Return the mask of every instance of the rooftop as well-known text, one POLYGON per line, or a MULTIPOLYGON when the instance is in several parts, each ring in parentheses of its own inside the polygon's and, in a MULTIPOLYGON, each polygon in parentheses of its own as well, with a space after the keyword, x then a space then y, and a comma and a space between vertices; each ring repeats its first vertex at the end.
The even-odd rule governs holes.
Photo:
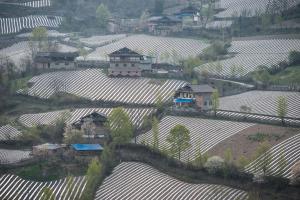
POLYGON ((108 55, 111 56, 129 56, 134 57, 132 56, 137 57, 142 57, 142 55, 126 47, 120 49, 116 51, 115 51, 108 55))
POLYGON ((77 151, 102 151, 103 149, 103 147, 101 145, 97 144, 72 144, 72 147, 77 151))
POLYGON ((184 87, 179 89, 179 91, 189 91, 197 93, 211 93, 215 90, 209 85, 187 85, 184 87))

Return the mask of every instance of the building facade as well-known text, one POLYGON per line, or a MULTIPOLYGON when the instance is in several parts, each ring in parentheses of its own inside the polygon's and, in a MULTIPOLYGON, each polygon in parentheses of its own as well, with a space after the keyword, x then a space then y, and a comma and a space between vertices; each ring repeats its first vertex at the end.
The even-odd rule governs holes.
POLYGON ((108 71, 108 75, 114 77, 122 76, 136 77, 140 77, 141 75, 142 70, 140 65, 143 60, 143 55, 140 54, 125 47, 110 54, 109 55, 109 59, 110 65, 108 71))
POLYGON ((196 109, 200 111, 204 111, 211 110, 212 108, 212 99, 211 97, 214 89, 211 86, 207 85, 186 85, 186 86, 177 90, 174 97, 174 103, 177 109, 181 107, 186 108, 192 108, 196 109))
POLYGON ((75 53, 52 52, 38 52, 34 59, 34 64, 37 69, 71 69, 75 68, 75 58, 79 56, 79 54, 75 52, 75 53))

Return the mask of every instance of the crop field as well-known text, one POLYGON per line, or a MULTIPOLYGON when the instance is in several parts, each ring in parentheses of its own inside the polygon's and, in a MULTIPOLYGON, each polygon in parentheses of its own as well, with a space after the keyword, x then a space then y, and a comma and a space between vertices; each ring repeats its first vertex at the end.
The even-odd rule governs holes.
POLYGON ((23 30, 24 29, 32 29, 36 27, 43 26, 51 28, 56 28, 60 25, 62 21, 62 17, 58 16, 35 15, 34 15, 30 15, 30 16, 11 18, 0 18, 0 34, 10 34, 17 33, 23 30))
MULTIPOLYGON (((30 156, 31 151, 13 150, 4 149, 0 149, 0 164, 10 164, 17 163, 21 161, 26 160, 31 158, 31 154, 30 156)), ((0 196, 1 198, 1 194, 0 196)))
POLYGON ((87 59, 92 60, 107 60, 107 55, 123 47, 127 47, 138 52, 142 54, 156 57, 156 62, 161 63, 177 63, 181 59, 190 57, 194 57, 202 53, 203 49, 209 46, 209 43, 199 40, 178 38, 168 37, 160 37, 144 35, 133 35, 122 39, 118 41, 102 47, 97 48, 96 50, 87 56, 87 59))
MULTIPOLYGON (((112 110, 112 108, 82 108, 80 109, 76 109, 72 111, 70 110, 64 110, 44 113, 32 114, 27 114, 20 116, 19 121, 24 125, 28 127, 32 127, 36 125, 47 125, 54 124, 56 120, 57 120, 63 117, 67 117, 67 123, 69 124, 73 123, 77 121, 81 118, 95 112, 101 113, 107 116, 109 115, 112 110)), ((134 126, 138 127, 142 124, 144 116, 151 116, 155 111, 155 109, 151 108, 126 108, 125 110, 128 114, 134 126)))
POLYGON ((17 129, 14 127, 10 125, 4 125, 6 126, 1 126, 0 129, 0 141, 13 140, 17 139, 22 133, 17 129))
POLYGON ((28 7, 37 8, 43 7, 47 7, 51 6, 51 0, 34 0, 36 1, 31 1, 20 3, 17 4, 19 5, 28 7))
POLYGON ((88 69, 86 70, 48 73, 33 77, 29 82, 33 83, 33 86, 27 91, 19 91, 17 92, 46 99, 50 97, 57 92, 64 92, 95 101, 117 102, 124 103, 136 104, 151 105, 155 103, 158 96, 161 95, 163 101, 169 100, 177 89, 186 85, 186 82, 174 80, 161 80, 145 78, 108 78, 100 69, 88 69))
MULTIPOLYGON (((24 70, 22 66, 22 61, 28 57, 31 56, 30 49, 28 41, 24 41, 13 44, 12 46, 2 49, 0 49, 0 58, 4 58, 7 57, 12 61, 13 61, 17 68, 17 70, 24 70)), ((78 51, 78 49, 73 47, 58 43, 58 51, 61 52, 74 52, 78 51)))
POLYGON ((206 71, 211 74, 220 76, 231 77, 239 77, 247 75, 248 73, 256 70, 258 66, 263 65, 267 67, 271 67, 272 65, 276 65, 280 62, 288 60, 288 56, 290 51, 300 51, 300 39, 271 39, 257 40, 253 39, 251 40, 237 40, 232 42, 231 46, 228 50, 229 54, 230 53, 235 55, 231 58, 227 59, 209 63, 200 66, 195 70, 198 72, 206 71))
POLYGON ((286 117, 296 118, 300 118, 300 92, 293 92, 271 91, 250 91, 241 94, 230 96, 220 98, 220 105, 219 109, 223 110, 232 111, 240 111, 240 107, 244 105, 251 108, 251 113, 270 115, 277 116, 277 100, 279 96, 284 96, 287 100, 288 107, 287 109, 287 113, 286 117))
MULTIPOLYGON (((236 122, 217 120, 212 120, 196 118, 178 117, 168 116, 163 118, 159 125, 159 144, 160 148, 168 148, 169 146, 166 140, 172 128, 179 124, 184 126, 189 129, 190 133, 190 141, 191 147, 182 153, 181 157, 183 161, 187 162, 195 159, 195 154, 200 147, 202 153, 206 152, 212 148, 220 142, 244 130, 245 129, 255 125, 255 124, 248 123, 236 122)), ((153 140, 152 139, 152 131, 150 131, 145 134, 140 135, 136 138, 138 143, 145 143, 151 145, 153 140)))
MULTIPOLYGON (((256 12, 261 14, 265 12, 267 8, 269 0, 256 0, 252 1, 244 0, 220 0, 216 5, 217 8, 221 8, 225 9, 225 10, 215 15, 216 17, 221 18, 230 18, 234 16, 237 17, 242 15, 245 16, 252 17, 250 16, 255 16, 256 12)), ((284 5, 283 1, 281 2, 283 3, 278 6, 281 7, 276 9, 278 10, 285 10, 298 4, 300 0, 287 0, 286 3, 288 4, 284 5)))
POLYGON ((214 21, 209 22, 206 24, 206 28, 209 29, 215 30, 228 28, 232 26, 233 22, 234 21, 228 20, 224 20, 220 21, 216 20, 214 21))
POLYGON ((125 34, 117 34, 115 35, 108 35, 98 36, 94 36, 87 38, 80 38, 80 42, 81 42, 85 45, 91 47, 97 47, 109 44, 113 42, 115 42, 128 36, 125 34))
POLYGON ((48 182, 37 182, 25 180, 17 176, 9 174, 6 174, 0 177, 0 198, 9 200, 14 199, 27 199, 31 200, 35 199, 39 199, 43 196, 42 190, 46 187, 52 190, 54 195, 54 199, 68 200, 79 199, 81 196, 84 189, 86 185, 86 181, 84 177, 75 177, 72 179, 64 179, 48 182))
POLYGON ((243 191, 219 185, 201 184, 193 184, 182 182, 159 171, 145 164, 130 162, 123 162, 115 168, 111 176, 107 177, 97 191, 96 194, 95 200, 100 200, 113 199, 117 200, 122 199, 168 199, 172 200, 187 199, 191 200, 195 199, 218 200, 216 199, 229 200, 238 200, 236 199, 244 200, 248 199, 247 193, 243 191))
MULTIPOLYGON (((294 136, 289 138, 275 146, 270 149, 267 153, 268 154, 272 156, 272 160, 270 164, 269 165, 269 169, 267 173, 271 175, 282 175, 287 178, 291 178, 292 175, 291 170, 295 163, 299 161, 300 159, 300 147, 299 149, 300 141, 300 134, 298 134, 294 136), (281 155, 282 157, 283 155, 285 162, 286 160, 286 165, 283 165, 282 172, 280 168, 281 168, 280 163, 282 163, 281 155)), ((246 171, 252 173, 259 173, 259 167, 262 163, 262 161, 265 157, 265 154, 264 154, 254 161, 247 166, 246 167, 246 171)))

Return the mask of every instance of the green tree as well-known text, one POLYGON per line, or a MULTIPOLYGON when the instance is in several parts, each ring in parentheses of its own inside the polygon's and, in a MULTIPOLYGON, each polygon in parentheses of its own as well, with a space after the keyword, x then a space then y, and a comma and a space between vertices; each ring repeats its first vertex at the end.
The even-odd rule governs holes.
POLYGON ((165 0, 155 0, 154 5, 154 11, 155 15, 162 15, 162 14, 164 10, 164 8, 165 0))
POLYGON ((203 168, 205 163, 206 163, 208 158, 207 154, 203 154, 201 148, 202 143, 200 139, 199 139, 197 143, 197 145, 195 153, 194 165, 198 167, 203 168))
POLYGON ((217 116, 217 111, 219 107, 219 93, 217 89, 212 93, 212 108, 214 112, 214 115, 217 116))
POLYGON ((271 147, 269 143, 267 141, 263 141, 265 142, 260 143, 255 153, 256 155, 255 157, 258 159, 256 167, 260 172, 260 169, 263 173, 263 175, 266 175, 268 173, 270 165, 272 161, 273 157, 272 158, 272 153, 270 151, 271 147))
POLYGON ((159 122, 157 118, 155 117, 153 117, 152 124, 152 130, 153 138, 152 147, 155 149, 159 149, 159 122))
POLYGON ((199 66, 203 63, 200 58, 196 57, 190 57, 184 61, 183 64, 183 68, 184 66, 183 70, 184 74, 190 79, 191 79, 194 71, 194 68, 199 66))
POLYGON ((105 145, 105 146, 101 154, 101 155, 100 159, 103 167, 103 173, 104 171, 107 175, 112 169, 114 164, 113 159, 114 159, 113 146, 107 145, 105 145))
POLYGON ((107 27, 111 14, 107 7, 103 4, 100 4, 97 8, 96 12, 96 16, 99 27, 104 29, 107 28, 107 27))
POLYGON ((164 104, 162 95, 161 95, 159 91, 156 95, 155 104, 156 110, 157 108, 158 113, 162 113, 164 109, 164 104))
POLYGON ((119 146, 120 144, 129 142, 131 138, 133 135, 133 127, 129 117, 122 107, 117 107, 119 108, 114 108, 108 117, 108 121, 107 125, 110 131, 112 137, 113 143, 119 146))
POLYGON ((277 100, 277 114, 279 118, 280 116, 282 123, 283 126, 285 122, 284 121, 284 117, 285 117, 287 113, 288 105, 286 97, 282 96, 279 96, 277 100))
POLYGON ((171 146, 170 149, 171 154, 176 157, 180 160, 181 158, 181 153, 190 147, 190 133, 188 129, 185 126, 181 125, 177 125, 173 128, 172 128, 166 140, 170 145, 171 146))
POLYGON ((75 129, 74 129, 70 126, 69 126, 65 128, 65 131, 64 136, 65 136, 63 141, 64 141, 65 144, 74 144, 79 143, 83 141, 83 131, 75 129))
POLYGON ((229 148, 227 148, 224 153, 224 158, 225 164, 230 165, 232 164, 233 160, 232 154, 232 150, 229 148))
POLYGON ((93 199, 94 195, 95 192, 97 188, 102 180, 102 166, 98 158, 94 158, 89 165, 88 168, 86 175, 86 185, 85 189, 81 198, 81 200, 86 200, 93 199))
POLYGON ((238 161, 238 166, 241 170, 245 170, 244 169, 247 164, 249 164, 249 160, 244 156, 243 155, 241 156, 240 157, 238 161))
POLYGON ((52 189, 48 187, 44 187, 40 192, 40 196, 39 194, 41 200, 55 200, 56 198, 54 194, 52 189))
POLYGON ((80 56, 83 57, 84 61, 86 60, 88 53, 88 51, 83 47, 81 47, 79 51, 80 56))
POLYGON ((30 37, 29 46, 31 51, 31 55, 33 59, 34 58, 37 52, 47 50, 49 46, 48 43, 48 38, 47 29, 44 27, 37 27, 35 28, 34 28, 30 37))

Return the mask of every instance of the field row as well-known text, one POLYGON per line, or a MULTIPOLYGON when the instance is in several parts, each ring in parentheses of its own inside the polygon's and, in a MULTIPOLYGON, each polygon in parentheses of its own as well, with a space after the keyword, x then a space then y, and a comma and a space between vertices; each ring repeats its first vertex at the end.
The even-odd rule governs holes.
POLYGON ((134 79, 130 78, 108 78, 100 69, 89 69, 87 70, 49 73, 33 77, 29 82, 33 83, 33 86, 27 91, 20 91, 18 92, 42 98, 49 98, 57 92, 62 92, 72 94, 77 96, 95 101, 95 100, 104 101, 125 103, 151 105, 155 103, 159 95, 163 98, 163 102, 169 100, 177 89, 183 87, 186 83, 182 81, 172 80, 160 80, 145 78, 138 78, 134 79))
POLYGON ((251 108, 250 113, 254 113, 261 114, 277 116, 277 105, 278 97, 282 96, 286 98, 288 106, 287 109, 287 117, 296 118, 300 118, 300 92, 292 92, 270 91, 251 91, 240 94, 220 98, 220 108, 218 109, 230 111, 235 111, 239 112, 242 105, 251 108))
POLYGON ((72 200, 80 198, 84 189, 86 185, 86 181, 84 177, 67 178, 59 180, 48 182, 37 182, 25 180, 18 177, 18 176, 7 174, 0 177, 0 198, 10 200, 16 199, 21 200, 22 199, 32 200, 41 199, 43 196, 43 188, 50 188, 54 195, 54 199, 67 200, 72 200))
MULTIPOLYGON (((245 0, 221 0, 216 3, 216 7, 225 9, 225 10, 215 15, 216 17, 221 18, 227 18, 243 16, 249 17, 254 16, 257 14, 263 14, 267 10, 268 4, 269 3, 274 1, 267 0, 255 0, 251 1, 245 0)), ((277 12, 288 9, 289 8, 295 6, 299 3, 299 0, 289 0, 285 1, 275 1, 277 3, 275 8, 277 12)))
POLYGON ((56 16, 36 15, 31 15, 31 16, 12 18, 0 18, 0 34, 8 34, 17 33, 23 30, 24 29, 32 29, 36 27, 43 26, 53 28, 57 28, 62 22, 62 17, 56 16))
MULTIPOLYGON (((38 125, 47 125, 54 124, 56 120, 57 120, 63 117, 67 117, 67 123, 69 124, 73 123, 90 114, 95 112, 103 114, 107 116, 109 115, 113 108, 85 108, 81 109, 69 110, 64 110, 44 113, 32 114, 25 114, 21 116, 20 115, 19 121, 24 125, 28 127, 32 127, 38 125)), ((125 110, 128 114, 131 120, 131 121, 135 127, 140 127, 143 122, 144 117, 147 116, 151 116, 155 111, 155 109, 151 108, 144 108, 146 109, 138 108, 126 108, 125 110)))
POLYGON ((133 36, 126 37, 118 41, 102 47, 97 48, 95 51, 88 55, 87 59, 94 60, 107 60, 107 55, 121 48, 126 47, 145 55, 152 56, 156 57, 156 62, 161 63, 176 63, 183 58, 194 57, 202 53, 205 48, 209 46, 209 43, 199 40, 178 38, 166 37, 160 37, 144 35, 131 35, 133 36))
MULTIPOLYGON (((0 149, 0 164, 11 164, 20 162, 31 158, 31 154, 30 156, 31 151, 14 150, 0 149)), ((1 194, 0 196, 1 198, 1 194)))
MULTIPOLYGON (((268 168, 267 174, 274 175, 282 175, 286 177, 287 178, 291 178, 292 175, 291 170, 295 163, 299 161, 300 159, 300 134, 298 134, 278 144, 270 149, 267 153, 269 155, 271 155, 272 159, 271 163, 270 163, 268 168), (279 164, 284 162, 282 161, 286 162, 286 164, 281 166, 281 164, 279 164)), ((262 155, 256 160, 251 163, 246 167, 246 171, 250 172, 251 173, 261 173, 260 171, 261 167, 259 167, 263 164, 263 160, 266 158, 266 154, 262 155)))
POLYGON ((6 126, 1 126, 0 129, 0 141, 11 140, 17 139, 21 134, 21 132, 14 127, 10 125, 4 125, 6 126))
POLYGON ((79 40, 85 45, 91 47, 96 47, 105 45, 110 43, 115 42, 128 36, 125 34, 117 34, 115 35, 110 35, 94 36, 87 38, 80 38, 79 40))
POLYGON ((278 65, 278 63, 284 61, 288 61, 289 51, 300 51, 300 39, 267 39, 265 40, 255 40, 233 41, 228 51, 235 55, 232 57, 227 59, 209 63, 200 66, 195 70, 200 73, 206 71, 211 74, 223 77, 239 77, 244 76, 253 71, 257 70, 257 67, 262 66, 271 67, 274 65, 278 65))
POLYGON ((169 176, 145 164, 130 162, 123 162, 115 168, 112 174, 108 177, 105 180, 98 190, 97 189, 95 200, 108 200, 113 199, 117 200, 122 199, 135 199, 144 200, 148 199, 187 200, 201 199, 210 200, 244 200, 248 199, 247 193, 243 191, 219 185, 199 184, 192 184, 183 182, 169 176))
POLYGON ((36 0, 34 1, 25 2, 21 3, 18 3, 18 5, 29 7, 35 8, 46 7, 52 6, 51 5, 51 0, 36 0))
MULTIPOLYGON (((184 126, 189 129, 190 133, 190 141, 191 147, 182 153, 181 160, 185 162, 195 160, 196 152, 200 149, 203 154, 212 148, 220 142, 256 124, 236 122, 217 120, 212 120, 196 118, 178 117, 170 116, 166 116, 159 124, 159 146, 161 149, 170 147, 169 143, 166 140, 172 128, 179 124, 184 126)), ((152 130, 137 137, 137 143, 145 143, 151 145, 153 140, 152 138, 153 136, 152 130)))

